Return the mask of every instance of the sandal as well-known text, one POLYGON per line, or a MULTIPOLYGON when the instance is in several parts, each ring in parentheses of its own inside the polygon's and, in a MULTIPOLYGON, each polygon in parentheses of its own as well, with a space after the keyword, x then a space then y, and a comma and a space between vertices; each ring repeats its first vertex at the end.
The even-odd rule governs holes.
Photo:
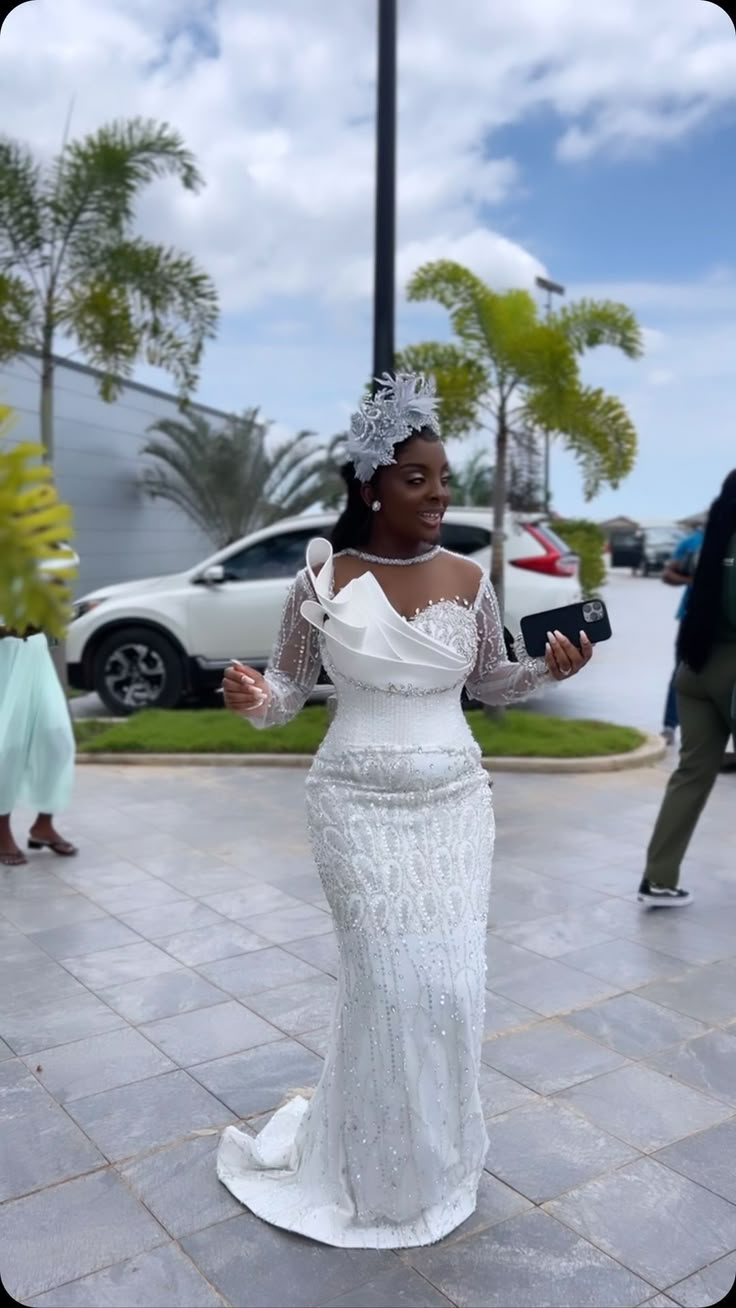
POLYGON ((11 867, 26 865, 28 861, 19 850, 16 854, 7 852, 0 853, 0 865, 11 867))
POLYGON ((77 848, 69 842, 62 839, 49 841, 47 840, 39 840, 29 836, 28 845, 29 850, 39 850, 47 848, 59 856, 66 857, 75 856, 78 852, 77 848))

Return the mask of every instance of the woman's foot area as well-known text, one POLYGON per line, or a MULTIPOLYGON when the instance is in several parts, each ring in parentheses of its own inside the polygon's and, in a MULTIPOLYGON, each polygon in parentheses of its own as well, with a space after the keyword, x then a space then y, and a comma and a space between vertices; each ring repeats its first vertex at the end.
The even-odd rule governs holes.
POLYGON ((29 848, 49 848, 58 855, 71 856, 77 852, 75 846, 65 839, 55 828, 52 815, 39 814, 29 832, 29 848))
POLYGON ((11 830, 9 815, 0 816, 0 865, 7 866, 20 866, 27 863, 27 859, 16 843, 11 830))

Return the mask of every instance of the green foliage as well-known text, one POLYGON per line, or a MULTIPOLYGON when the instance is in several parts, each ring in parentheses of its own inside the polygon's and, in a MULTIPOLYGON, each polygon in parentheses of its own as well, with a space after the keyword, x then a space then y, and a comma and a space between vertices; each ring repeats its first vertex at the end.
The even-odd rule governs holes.
POLYGON ((605 536, 597 524, 587 520, 562 520, 556 519, 553 524, 556 532, 561 538, 580 559, 580 578, 584 596, 596 595, 606 583, 606 570, 604 554, 605 536))
MULTIPOLYGON (((263 732, 224 710, 145 710, 118 724, 77 722, 75 726, 79 746, 92 753, 131 753, 314 754, 329 727, 327 710, 321 706, 308 706, 287 725, 263 732)), ((485 756, 503 757, 594 757, 629 752, 643 744, 643 736, 634 729, 610 724, 557 718, 511 709, 500 723, 489 722, 483 713, 474 710, 467 713, 467 721, 485 756)))
POLYGON ((51 359, 57 333, 74 340, 87 359, 104 373, 99 390, 105 400, 113 399, 139 359, 168 371, 184 399, 195 389, 204 341, 215 335, 219 305, 213 283, 189 255, 134 235, 132 227, 140 191, 159 178, 172 177, 191 193, 201 189, 202 179, 179 134, 167 125, 136 118, 110 123, 78 141, 66 142, 51 165, 41 167, 26 146, 9 138, 0 139, 0 360, 25 349, 38 350, 46 361, 42 379, 41 436, 49 456, 53 447, 53 421, 50 397, 53 375, 51 359))
MULTIPOLYGON (((51 636, 62 637, 68 621, 70 593, 68 583, 75 571, 74 561, 63 567, 64 558, 74 558, 67 544, 73 534, 70 508, 59 502, 52 480, 51 468, 39 461, 43 453, 41 446, 24 443, 10 449, 0 448, 0 622, 20 632, 30 626, 46 630, 51 636), (52 576, 44 574, 43 565, 55 564, 52 576)), ((11 410, 0 405, 0 438, 8 432, 12 424, 11 410)))
POLYGON ((561 438, 577 459, 582 469, 585 495, 590 500, 604 484, 617 486, 633 467, 636 453, 636 432, 620 400, 583 384, 578 360, 584 352, 601 344, 616 347, 633 359, 642 353, 642 336, 634 315, 626 306, 607 301, 581 300, 541 319, 533 296, 521 289, 498 294, 465 267, 443 259, 420 268, 409 281, 408 298, 414 301, 435 300, 447 309, 455 339, 450 345, 427 343, 402 351, 397 366, 420 367, 435 374, 440 390, 444 389, 443 410, 446 435, 453 436, 485 428, 493 433, 495 443, 493 579, 502 602, 503 559, 502 522, 507 502, 509 462, 515 441, 524 433, 548 432, 561 438))
POLYGON ((193 413, 182 419, 163 419, 150 427, 164 439, 150 439, 142 451, 152 462, 144 472, 144 484, 150 496, 171 502, 184 511, 219 548, 232 543, 250 531, 264 527, 284 516, 300 514, 320 500, 324 473, 325 456, 322 447, 316 446, 309 432, 301 432, 270 449, 267 440, 270 424, 260 419, 255 408, 229 420, 216 430, 201 414, 193 413))

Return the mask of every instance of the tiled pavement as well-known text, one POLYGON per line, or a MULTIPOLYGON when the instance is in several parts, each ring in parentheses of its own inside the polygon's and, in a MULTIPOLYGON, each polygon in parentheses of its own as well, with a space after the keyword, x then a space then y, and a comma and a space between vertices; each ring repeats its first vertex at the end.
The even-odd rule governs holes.
POLYGON ((400 1253, 334 1250, 273 1229, 243 1210, 215 1179, 213 1156, 219 1129, 239 1119, 255 1131, 291 1089, 314 1084, 319 1074, 334 986, 336 952, 326 908, 305 844, 302 770, 79 768, 77 805, 66 826, 82 847, 73 863, 38 855, 27 869, 2 870, 0 1024, 0 1271, 5 1288, 21 1303, 49 1306, 350 1305, 505 1305, 511 1307, 713 1304, 736 1278, 736 775, 720 778, 687 866, 698 901, 683 914, 642 915, 634 901, 637 876, 665 777, 660 769, 593 777, 500 776, 494 784, 499 834, 488 945, 489 987, 482 1087, 491 1144, 477 1212, 439 1245, 400 1253))

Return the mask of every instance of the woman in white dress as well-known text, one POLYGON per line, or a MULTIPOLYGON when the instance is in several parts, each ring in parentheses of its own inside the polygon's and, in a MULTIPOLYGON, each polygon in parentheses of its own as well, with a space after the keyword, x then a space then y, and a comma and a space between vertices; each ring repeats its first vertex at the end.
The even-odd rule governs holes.
POLYGON ((546 680, 568 678, 589 660, 593 648, 584 640, 581 650, 551 633, 545 660, 508 662, 495 592, 477 564, 440 548, 441 521, 449 499, 449 469, 439 435, 434 387, 415 375, 386 378, 353 418, 348 448, 353 467, 347 506, 330 542, 314 539, 286 603, 278 642, 265 676, 238 663, 225 673, 225 704, 259 727, 283 724, 299 711, 315 685, 322 663, 335 686, 338 707, 307 779, 307 814, 314 856, 334 920, 340 958, 335 1010, 324 1070, 311 1100, 298 1095, 278 1110, 256 1138, 228 1126, 219 1142, 218 1176, 239 1200, 266 1221, 337 1247, 397 1248, 429 1244, 445 1236, 473 1212, 488 1142, 478 1090, 485 989, 485 948, 494 830, 491 797, 480 753, 460 707, 463 687, 476 699, 496 706, 524 698, 546 680))

